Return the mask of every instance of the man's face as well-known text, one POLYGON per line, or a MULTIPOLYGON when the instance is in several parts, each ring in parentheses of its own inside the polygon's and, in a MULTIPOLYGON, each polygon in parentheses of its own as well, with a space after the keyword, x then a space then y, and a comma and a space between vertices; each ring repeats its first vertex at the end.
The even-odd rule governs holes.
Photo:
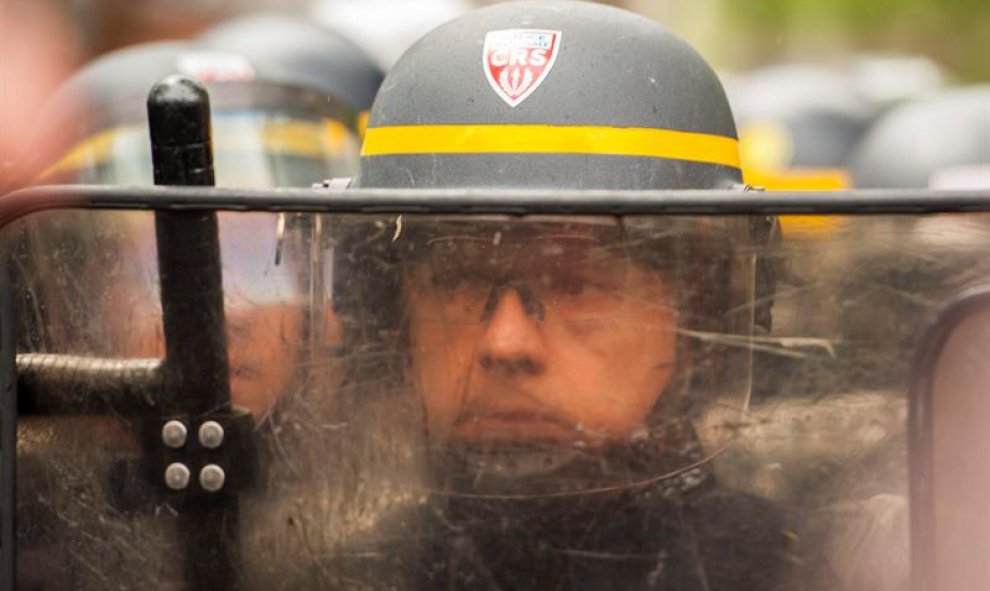
POLYGON ((424 405, 431 440, 483 444, 520 444, 561 443, 594 445, 630 438, 643 428, 647 415, 671 379, 676 359, 675 319, 669 284, 659 272, 631 260, 629 244, 616 238, 616 229, 577 224, 544 224, 523 231, 491 229, 454 232, 424 240, 425 250, 406 266, 404 286, 409 306, 413 377, 424 405))

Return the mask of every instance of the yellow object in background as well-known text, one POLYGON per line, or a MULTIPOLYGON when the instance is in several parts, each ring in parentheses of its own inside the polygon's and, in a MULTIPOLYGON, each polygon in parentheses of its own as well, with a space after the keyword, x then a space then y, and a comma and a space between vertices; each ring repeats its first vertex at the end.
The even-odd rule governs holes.
MULTIPOLYGON (((744 179, 747 184, 770 191, 829 191, 844 190, 851 187, 851 180, 847 169, 836 168, 790 167, 794 153, 793 141, 785 126, 772 121, 755 121, 740 131, 740 148, 744 179)), ((842 218, 838 216, 789 215, 779 217, 784 235, 795 237, 819 235, 830 232, 842 224, 842 218)))

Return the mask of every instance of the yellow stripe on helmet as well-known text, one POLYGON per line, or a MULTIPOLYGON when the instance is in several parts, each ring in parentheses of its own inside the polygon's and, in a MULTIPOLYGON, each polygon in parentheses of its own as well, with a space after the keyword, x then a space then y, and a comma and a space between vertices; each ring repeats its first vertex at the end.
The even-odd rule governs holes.
POLYGON ((624 128, 592 126, 510 125, 411 125, 371 128, 367 129, 361 156, 433 154, 564 154, 605 155, 673 159, 722 165, 740 168, 740 159, 737 139, 723 136, 652 128, 624 128))

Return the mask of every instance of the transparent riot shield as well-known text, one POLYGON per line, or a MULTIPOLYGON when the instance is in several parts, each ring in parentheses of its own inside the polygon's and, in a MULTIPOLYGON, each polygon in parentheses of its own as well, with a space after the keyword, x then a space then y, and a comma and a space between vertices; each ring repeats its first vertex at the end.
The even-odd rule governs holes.
POLYGON ((927 331, 920 347, 911 395, 911 480, 913 556, 916 574, 913 588, 919 591, 942 589, 978 589, 990 585, 990 568, 987 563, 990 535, 990 441, 986 427, 990 412, 990 397, 986 394, 990 376, 987 354, 990 349, 990 288, 981 283, 966 290, 946 304, 927 331))
POLYGON ((0 238, 14 311, 0 317, 17 344, 16 447, 4 446, 4 467, 16 462, 16 529, 1 542, 19 588, 302 589, 903 589, 911 582, 908 457, 908 385, 912 352, 940 301, 989 273, 990 194, 934 194, 553 193, 330 191, 237 192, 217 189, 60 187, 24 191, 0 200, 0 238), (176 353, 161 310, 198 292, 195 284, 164 295, 181 271, 162 264, 152 232, 156 213, 217 210, 229 404, 208 404, 210 389, 198 381, 171 388, 163 373, 176 353), (796 212, 838 217, 828 231, 795 238, 780 234, 776 216, 796 212))

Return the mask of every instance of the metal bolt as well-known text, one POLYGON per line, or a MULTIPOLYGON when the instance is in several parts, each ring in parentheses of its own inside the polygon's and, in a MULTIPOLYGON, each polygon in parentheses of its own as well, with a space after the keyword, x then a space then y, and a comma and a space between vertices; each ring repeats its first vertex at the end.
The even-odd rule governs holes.
POLYGON ((185 445, 187 437, 187 428, 181 421, 175 420, 170 420, 163 425, 161 433, 162 440, 166 446, 174 449, 178 449, 185 445))
POLYGON ((184 464, 176 462, 167 466, 165 473, 165 482, 168 487, 173 490, 183 490, 188 486, 191 474, 189 470, 184 464))
POLYGON ((215 421, 205 421, 199 428, 198 432, 199 440, 202 446, 209 449, 216 449, 222 444, 224 437, 224 430, 222 426, 215 421))
POLYGON ((209 492, 217 492, 223 488, 225 480, 225 472, 221 467, 215 464, 208 464, 201 469, 199 477, 200 484, 203 489, 209 492))

